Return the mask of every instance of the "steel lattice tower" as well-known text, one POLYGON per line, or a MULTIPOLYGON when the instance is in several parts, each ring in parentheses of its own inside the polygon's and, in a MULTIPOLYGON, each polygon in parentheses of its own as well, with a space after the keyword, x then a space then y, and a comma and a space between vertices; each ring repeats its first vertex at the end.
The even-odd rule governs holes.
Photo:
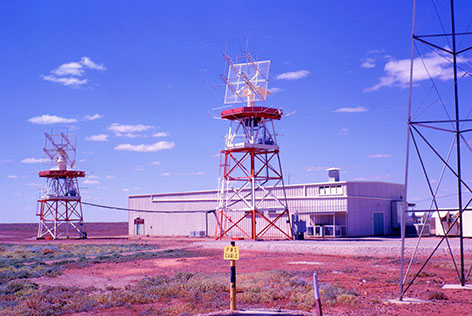
MULTIPOLYGON (((442 237, 418 270, 412 273, 412 266, 416 253, 416 248, 405 271, 404 266, 406 207, 404 207, 402 222, 402 243, 400 281, 400 300, 404 296, 441 246, 445 248, 450 257, 459 281, 459 288, 467 288, 466 282, 472 266, 467 274, 464 259, 463 235, 465 215, 472 215, 472 194, 471 169, 466 162, 471 158, 472 150, 470 136, 472 129, 472 109, 469 93, 471 85, 472 68, 470 64, 472 48, 471 16, 472 6, 469 1, 414 1, 410 71, 407 152, 405 179, 405 186, 421 188, 429 195, 428 208, 422 209, 425 224, 434 213, 439 219, 440 225, 435 227, 442 237), (423 184, 414 182, 421 178, 425 179, 423 184), (446 196, 442 191, 449 191, 446 196), (454 250, 454 244, 459 247, 454 250)), ((424 230, 424 226, 416 243, 419 247, 424 230)))
POLYGON ((75 160, 69 159, 72 154, 75 156, 75 147, 70 141, 70 136, 66 136, 63 132, 57 135, 52 135, 45 133, 46 139, 44 151, 52 161, 58 166, 54 169, 39 172, 39 176, 46 179, 46 185, 39 200, 39 209, 37 214, 40 218, 37 239, 49 238, 56 239, 62 237, 69 237, 73 236, 81 238, 86 238, 86 233, 84 224, 80 192, 79 189, 78 179, 85 176, 85 171, 67 170, 67 166, 73 167, 75 160))
POLYGON ((225 104, 246 103, 246 106, 221 111, 221 118, 230 121, 229 131, 226 137, 225 149, 221 150, 217 221, 217 230, 215 236, 217 240, 226 237, 260 240, 264 237, 292 239, 290 220, 276 135, 274 121, 282 119, 282 110, 263 106, 255 106, 256 101, 264 102, 269 92, 267 88, 270 61, 254 61, 249 54, 245 53, 243 57, 232 59, 226 56, 228 77, 221 76, 226 84, 225 104))

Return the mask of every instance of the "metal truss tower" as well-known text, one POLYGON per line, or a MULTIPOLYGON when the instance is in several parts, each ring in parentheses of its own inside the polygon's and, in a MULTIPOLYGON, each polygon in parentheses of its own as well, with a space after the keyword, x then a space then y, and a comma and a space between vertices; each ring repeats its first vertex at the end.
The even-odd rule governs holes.
POLYGON ((39 209, 37 214, 40 218, 37 239, 55 239, 63 237, 69 238, 73 236, 81 238, 86 238, 86 233, 84 224, 80 192, 77 179, 86 176, 84 171, 67 170, 68 165, 72 168, 75 163, 75 155, 76 149, 70 140, 71 136, 67 136, 63 133, 56 135, 52 135, 45 133, 46 138, 44 150, 52 162, 56 163, 56 168, 44 171, 40 171, 39 176, 46 179, 46 185, 39 200, 39 209))
POLYGON ((255 106, 256 101, 264 102, 267 95, 272 94, 268 90, 268 80, 270 61, 255 61, 247 52, 244 56, 233 59, 225 56, 227 64, 227 77, 220 76, 226 82, 225 104, 246 103, 244 106, 221 111, 221 118, 230 121, 229 131, 226 137, 225 149, 221 151, 217 220, 217 230, 215 236, 217 240, 226 237, 259 240, 266 238, 292 238, 290 219, 275 129, 274 121, 282 118, 282 110, 263 106, 255 106))
POLYGON ((400 300, 404 296, 441 246, 449 254, 460 283, 459 288, 471 288, 465 284, 471 269, 465 268, 463 238, 464 226, 463 215, 472 215, 472 171, 468 163, 472 157, 471 139, 472 125, 471 79, 472 69, 470 64, 472 48, 470 28, 472 24, 472 3, 465 1, 414 1, 410 71, 407 152, 407 160, 405 176, 405 184, 417 191, 421 189, 429 196, 428 207, 424 211, 424 224, 434 214, 438 217, 436 228, 443 236, 415 273, 412 267, 424 230, 424 225, 415 248, 405 272, 404 266, 406 206, 403 211, 401 264, 400 279, 400 300), (425 179, 422 185, 416 180, 421 178, 425 179))

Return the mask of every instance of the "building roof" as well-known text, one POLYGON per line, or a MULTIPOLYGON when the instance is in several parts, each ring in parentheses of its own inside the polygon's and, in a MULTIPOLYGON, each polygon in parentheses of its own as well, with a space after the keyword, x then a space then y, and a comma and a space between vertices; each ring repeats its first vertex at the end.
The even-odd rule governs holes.
MULTIPOLYGON (((318 186, 327 185, 346 184, 346 185, 350 183, 355 184, 359 183, 362 184, 373 184, 377 183, 380 184, 399 185, 403 186, 403 184, 386 182, 376 181, 343 181, 331 182, 325 181, 327 182, 309 183, 297 184, 293 184, 285 185, 285 188, 290 188, 306 186, 318 186)), ((175 192, 168 192, 149 194, 141 194, 129 195, 129 198, 153 196, 168 195, 194 194, 215 192, 216 193, 220 190, 216 189, 208 189, 206 190, 185 191, 175 192)))

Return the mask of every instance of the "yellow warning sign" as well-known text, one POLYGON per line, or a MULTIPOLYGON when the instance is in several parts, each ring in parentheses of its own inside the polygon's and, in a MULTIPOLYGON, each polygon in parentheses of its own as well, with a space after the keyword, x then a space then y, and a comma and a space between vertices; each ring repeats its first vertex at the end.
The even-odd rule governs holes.
POLYGON ((224 249, 224 259, 227 260, 239 260, 239 247, 235 246, 225 246, 224 249))

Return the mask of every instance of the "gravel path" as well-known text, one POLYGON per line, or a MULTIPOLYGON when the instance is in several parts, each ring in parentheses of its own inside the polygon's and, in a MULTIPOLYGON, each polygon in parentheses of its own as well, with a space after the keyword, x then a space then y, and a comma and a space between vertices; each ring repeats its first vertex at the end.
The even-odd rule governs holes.
MULTIPOLYGON (((370 238, 324 239, 310 240, 256 241, 258 242, 246 240, 236 241, 236 245, 242 250, 249 250, 279 252, 314 253, 326 255, 346 255, 399 257, 401 252, 401 238, 370 238)), ((417 254, 421 256, 428 256, 434 249, 441 239, 436 237, 428 237, 421 240, 418 247, 417 254)), ((194 243, 205 248, 223 249, 222 248, 229 245, 229 240, 221 241, 204 241, 194 243)), ((418 240, 417 238, 407 238, 405 241, 405 255, 411 255, 416 247, 418 240)), ((472 238, 464 238, 464 253, 467 255, 472 255, 472 238)), ((449 243, 454 254, 459 254, 459 238, 449 238, 449 243)), ((446 242, 443 241, 436 253, 440 255, 446 255, 449 253, 446 242)))

